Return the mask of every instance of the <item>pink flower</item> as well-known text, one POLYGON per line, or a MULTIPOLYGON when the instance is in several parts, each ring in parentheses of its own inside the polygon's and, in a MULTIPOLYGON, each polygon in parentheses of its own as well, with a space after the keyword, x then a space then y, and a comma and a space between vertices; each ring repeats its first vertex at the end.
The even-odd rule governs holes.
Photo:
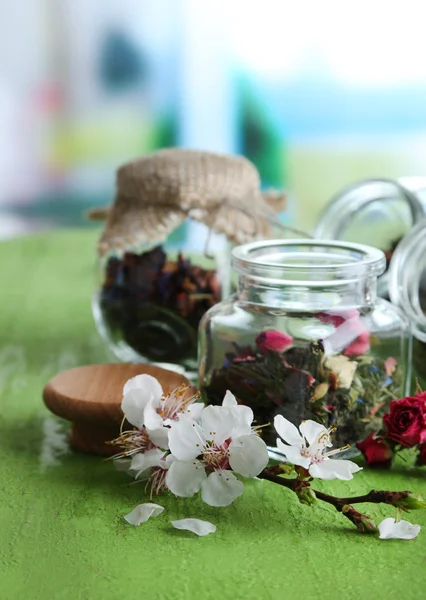
POLYGON ((367 330, 359 336, 344 350, 344 354, 348 356, 359 356, 365 354, 369 351, 370 347, 370 336, 367 330))
POLYGON ((271 330, 263 332, 256 337, 256 344, 262 353, 267 353, 268 351, 272 351, 281 353, 291 347, 293 343, 293 338, 289 335, 285 333, 280 332, 276 330, 271 330))
POLYGON ((395 358, 391 357, 388 357, 384 362, 385 370, 387 378, 388 377, 392 376, 395 370, 398 363, 398 362, 395 358))
POLYGON ((353 310, 339 311, 328 313, 319 313, 315 316, 323 323, 331 323, 335 328, 334 332, 324 338, 323 343, 326 354, 333 354, 342 352, 347 356, 357 356, 362 355, 369 351, 370 347, 370 337, 368 332, 360 319, 359 311, 352 309, 353 310))

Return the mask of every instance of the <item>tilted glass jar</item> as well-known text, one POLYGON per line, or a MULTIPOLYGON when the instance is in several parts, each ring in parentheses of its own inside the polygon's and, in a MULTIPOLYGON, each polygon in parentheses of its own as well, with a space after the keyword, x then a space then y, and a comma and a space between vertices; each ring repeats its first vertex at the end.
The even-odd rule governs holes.
POLYGON ((421 387, 426 390, 426 217, 416 225, 403 239, 398 246, 392 258, 389 271, 389 289, 392 302, 404 311, 411 323, 413 335, 413 390, 417 379, 421 387))
MULTIPOLYGON (((385 252, 388 266, 392 255, 398 243, 413 226, 426 215, 426 179, 421 177, 404 177, 399 180, 385 179, 368 179, 357 182, 345 188, 336 194, 326 206, 316 226, 314 234, 316 239, 339 240, 371 244, 385 252)), ((380 278, 378 290, 379 295, 388 298, 388 276, 386 271, 380 278)))
POLYGON ((239 278, 237 293, 208 311, 201 321, 199 333, 199 368, 200 384, 207 403, 220 404, 227 389, 234 393, 238 401, 251 407, 259 425, 264 425, 263 434, 268 444, 275 445, 276 435, 270 426, 276 415, 281 414, 298 426, 302 420, 311 418, 329 427, 337 427, 336 441, 342 445, 353 444, 377 428, 390 400, 403 396, 407 391, 410 378, 411 335, 408 320, 399 309, 376 295, 377 279, 385 267, 385 256, 381 250, 358 244, 316 240, 278 240, 247 244, 234 249, 232 262, 239 278))
POLYGON ((98 245, 100 275, 92 304, 94 317, 99 331, 115 355, 122 360, 134 362, 152 362, 191 376, 197 372, 197 332, 200 319, 208 309, 230 293, 230 249, 232 245, 270 236, 275 227, 280 227, 275 212, 286 197, 283 193, 260 190, 260 179, 256 168, 245 158, 200 151, 169 148, 144 156, 123 165, 117 170, 117 190, 114 204, 106 211, 106 223, 98 245))
POLYGON ((127 248, 125 253, 109 252, 99 260, 99 283, 93 299, 93 313, 99 332, 117 357, 126 362, 151 362, 175 370, 184 370, 189 374, 197 370, 197 332, 200 319, 209 308, 230 295, 231 278, 230 265, 230 245, 226 236, 212 231, 204 224, 188 218, 160 243, 144 248, 127 248))

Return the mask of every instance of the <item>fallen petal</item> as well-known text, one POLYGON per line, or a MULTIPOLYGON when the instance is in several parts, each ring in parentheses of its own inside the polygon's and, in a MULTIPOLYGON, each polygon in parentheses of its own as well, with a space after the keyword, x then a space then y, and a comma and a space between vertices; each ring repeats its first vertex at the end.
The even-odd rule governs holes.
POLYGON ((159 505, 152 503, 145 503, 137 506, 128 514, 123 517, 130 525, 138 526, 142 523, 148 521, 152 517, 156 517, 163 512, 164 508, 159 505))
POLYGON ((185 519, 172 521, 169 522, 177 529, 190 531, 194 533, 199 536, 205 536, 216 531, 216 526, 209 522, 194 518, 185 519))
POLYGON ((385 518, 378 526, 380 534, 380 539, 397 539, 410 540, 416 538, 422 528, 418 525, 414 525, 404 520, 401 520, 397 522, 392 518, 385 518))

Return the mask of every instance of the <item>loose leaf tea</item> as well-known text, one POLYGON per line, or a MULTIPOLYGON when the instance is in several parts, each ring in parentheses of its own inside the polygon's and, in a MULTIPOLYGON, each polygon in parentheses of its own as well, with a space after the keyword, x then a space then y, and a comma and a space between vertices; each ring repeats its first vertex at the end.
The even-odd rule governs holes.
MULTIPOLYGON (((328 427, 337 427, 336 442, 342 445, 355 442, 364 437, 366 431, 372 431, 380 426, 381 419, 390 401, 399 397, 401 382, 401 371, 394 358, 382 359, 366 355, 354 357, 343 354, 327 356, 321 341, 308 343, 304 346, 294 346, 282 351, 275 349, 278 343, 277 332, 272 332, 273 349, 265 345, 265 332, 258 335, 253 346, 242 347, 233 342, 233 351, 228 353, 221 367, 214 370, 204 388, 204 393, 209 403, 220 404, 227 389, 231 390, 240 402, 252 408, 259 425, 272 423, 276 415, 280 414, 297 425, 302 420, 312 419, 328 427)), ((275 445, 276 433, 267 425, 263 430, 263 437, 268 444, 275 445)))
POLYGON ((162 246, 158 246, 142 254, 127 252, 122 258, 110 257, 107 263, 104 282, 100 296, 100 307, 106 323, 115 339, 122 339, 141 356, 153 361, 162 361, 182 364, 186 360, 196 361, 198 323, 206 311, 220 300, 221 290, 216 271, 212 269, 205 269, 196 265, 179 253, 176 260, 169 259, 162 246))

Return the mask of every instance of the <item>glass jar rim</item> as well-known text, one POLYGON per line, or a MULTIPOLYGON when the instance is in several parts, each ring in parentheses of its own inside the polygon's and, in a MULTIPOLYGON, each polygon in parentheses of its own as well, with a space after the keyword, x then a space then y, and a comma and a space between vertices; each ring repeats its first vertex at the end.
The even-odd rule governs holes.
POLYGON ((407 203, 411 214, 413 225, 425 216, 424 209, 421 202, 414 192, 407 187, 407 179, 395 180, 388 178, 371 178, 356 182, 346 187, 333 196, 324 209, 317 223, 314 234, 316 238, 331 239, 339 239, 340 232, 348 223, 348 218, 356 212, 374 202, 386 200, 388 193, 384 193, 386 189, 393 188, 407 203))
POLYGON ((362 244, 340 241, 332 241, 316 239, 302 239, 282 240, 278 239, 250 243, 234 248, 232 252, 232 264, 236 271, 242 275, 275 279, 293 285, 312 285, 312 280, 320 284, 325 281, 329 284, 334 281, 338 285, 371 277, 377 278, 386 269, 386 261, 384 253, 379 249, 362 244))
POLYGON ((421 305, 420 296, 420 288, 422 276, 426 269, 426 218, 423 218, 399 243, 391 259, 389 270, 389 294, 392 302, 401 308, 410 319, 414 336, 422 341, 426 342, 426 315, 421 305))

